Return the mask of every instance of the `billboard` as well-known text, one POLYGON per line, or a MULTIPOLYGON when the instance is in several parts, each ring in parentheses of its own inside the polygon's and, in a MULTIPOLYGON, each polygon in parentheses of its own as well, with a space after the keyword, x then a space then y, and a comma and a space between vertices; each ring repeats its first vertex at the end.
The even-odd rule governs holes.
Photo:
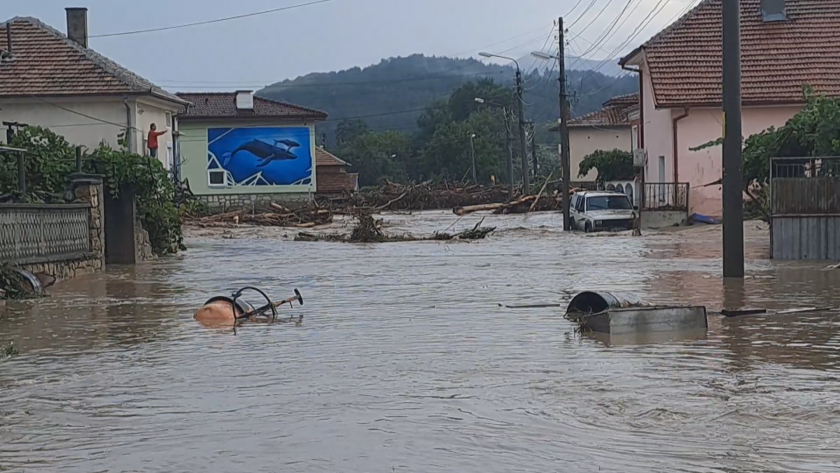
POLYGON ((211 185, 226 186, 302 186, 311 187, 314 183, 314 161, 309 127, 245 127, 243 128, 208 128, 208 159, 207 168, 211 185))

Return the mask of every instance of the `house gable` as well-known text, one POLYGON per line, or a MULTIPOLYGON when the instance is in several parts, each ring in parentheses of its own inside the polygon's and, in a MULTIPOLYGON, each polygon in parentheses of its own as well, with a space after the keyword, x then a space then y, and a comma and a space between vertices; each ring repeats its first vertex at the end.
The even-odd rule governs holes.
MULTIPOLYGON (((741 0, 742 94, 744 105, 771 105, 804 103, 804 86, 812 86, 817 93, 840 97, 840 35, 834 34, 840 24, 840 2, 821 0, 786 0, 785 21, 765 21, 761 8, 761 0, 741 0)), ((637 63, 643 58, 649 72, 653 90, 653 100, 657 107, 666 108, 690 106, 720 106, 722 99, 722 0, 703 0, 695 8, 620 61, 622 65, 637 63)))

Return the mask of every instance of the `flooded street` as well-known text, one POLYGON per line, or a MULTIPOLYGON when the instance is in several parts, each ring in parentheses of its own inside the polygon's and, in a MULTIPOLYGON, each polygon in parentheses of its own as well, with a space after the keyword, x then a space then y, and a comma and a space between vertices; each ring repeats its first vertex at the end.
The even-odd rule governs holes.
MULTIPOLYGON (((840 307, 840 270, 824 270, 825 264, 773 262, 767 259, 769 242, 764 224, 747 223, 747 279, 741 284, 722 283, 719 226, 647 233, 644 237, 565 234, 558 214, 536 214, 527 216, 488 217, 484 224, 500 227, 488 240, 472 243, 401 243, 370 245, 292 242, 290 230, 269 229, 259 237, 249 230, 192 230, 184 255, 130 268, 120 268, 56 285, 49 300, 0 306, 0 347, 13 340, 21 355, 0 362, 0 471, 127 472, 287 472, 745 472, 840 471, 840 311, 727 319, 709 315, 710 334, 665 339, 615 340, 577 334, 558 308, 510 309, 501 305, 564 303, 577 291, 594 289, 634 293, 647 302, 706 305, 711 311, 729 307, 840 307), (300 288, 306 306, 281 309, 281 314, 305 314, 304 325, 251 326, 232 332, 202 329, 191 316, 209 298, 247 285, 256 285, 281 300, 300 288)), ((423 233, 470 228, 482 217, 435 213, 387 216, 386 233, 423 233)))

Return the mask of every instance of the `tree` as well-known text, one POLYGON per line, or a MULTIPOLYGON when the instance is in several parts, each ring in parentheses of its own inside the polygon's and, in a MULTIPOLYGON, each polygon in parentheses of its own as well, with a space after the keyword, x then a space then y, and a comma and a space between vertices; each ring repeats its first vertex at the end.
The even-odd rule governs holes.
POLYGON ((360 185, 369 186, 380 184, 385 179, 398 182, 407 180, 408 177, 404 163, 411 158, 410 136, 404 133, 392 131, 377 132, 373 131, 367 131, 337 150, 337 154, 350 163, 353 172, 358 172, 360 185))
POLYGON ((615 149, 610 151, 598 150, 586 156, 580 164, 579 171, 579 176, 582 177, 595 168, 598 172, 597 181, 601 184, 610 181, 628 179, 632 179, 634 175, 633 162, 633 156, 631 152, 615 149))
POLYGON ((492 79, 482 79, 475 82, 470 82, 459 87, 454 90, 449 98, 448 105, 450 115, 453 120, 460 121, 466 120, 475 111, 484 107, 474 99, 480 98, 488 102, 494 103, 510 109, 512 105, 512 101, 513 93, 511 89, 498 84, 492 79))
POLYGON ((368 131, 370 130, 368 126, 362 119, 357 119, 353 120, 344 120, 340 122, 336 130, 336 143, 338 147, 349 143, 368 131))

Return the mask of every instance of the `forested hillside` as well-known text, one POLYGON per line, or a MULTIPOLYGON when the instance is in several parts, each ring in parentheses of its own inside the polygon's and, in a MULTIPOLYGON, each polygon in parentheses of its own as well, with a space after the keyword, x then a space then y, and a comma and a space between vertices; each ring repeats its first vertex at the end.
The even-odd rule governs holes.
MULTIPOLYGON (((325 111, 330 115, 329 121, 319 125, 319 132, 326 134, 330 143, 335 144, 335 133, 338 123, 347 118, 361 118, 370 129, 415 132, 418 128, 418 118, 438 101, 448 99, 454 90, 466 83, 489 79, 513 92, 514 68, 485 63, 472 59, 458 59, 413 55, 408 57, 387 59, 366 68, 354 68, 338 72, 316 73, 274 84, 257 93, 264 97, 293 103, 325 111)), ((617 78, 590 71, 568 71, 573 117, 599 109, 602 103, 613 96, 638 90, 635 75, 617 78)), ((541 123, 554 122, 559 115, 557 72, 553 70, 533 71, 525 77, 526 118, 541 123)))

